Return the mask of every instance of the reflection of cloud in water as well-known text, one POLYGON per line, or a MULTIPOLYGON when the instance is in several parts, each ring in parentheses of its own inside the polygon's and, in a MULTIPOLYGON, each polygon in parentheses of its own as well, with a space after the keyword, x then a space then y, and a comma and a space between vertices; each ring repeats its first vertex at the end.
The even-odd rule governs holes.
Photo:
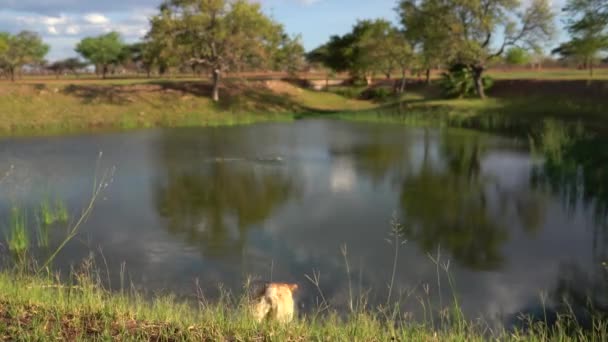
POLYGON ((352 190, 356 181, 356 175, 353 163, 350 158, 337 158, 332 162, 332 166, 330 180, 330 184, 332 192, 347 192, 352 190))

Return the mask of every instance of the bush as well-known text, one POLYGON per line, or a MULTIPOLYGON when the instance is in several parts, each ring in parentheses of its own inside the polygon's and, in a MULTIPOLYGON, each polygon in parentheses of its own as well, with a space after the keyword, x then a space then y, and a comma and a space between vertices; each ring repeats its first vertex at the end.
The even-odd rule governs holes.
MULTIPOLYGON (((463 64, 455 64, 446 72, 442 73, 440 83, 439 82, 443 95, 449 97, 457 97, 461 98, 476 95, 473 71, 471 67, 463 64)), ((482 83, 485 90, 489 89, 492 86, 493 82, 491 78, 487 76, 482 76, 482 83)))
POLYGON ((375 88, 370 88, 366 90, 361 94, 361 98, 368 100, 379 101, 385 100, 389 98, 394 94, 392 90, 388 88, 384 87, 377 87, 375 88))

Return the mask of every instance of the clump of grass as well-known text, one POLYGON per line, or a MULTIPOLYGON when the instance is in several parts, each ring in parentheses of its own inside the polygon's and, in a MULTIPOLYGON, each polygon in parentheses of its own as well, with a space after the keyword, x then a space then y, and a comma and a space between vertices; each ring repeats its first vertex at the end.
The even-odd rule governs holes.
POLYGON ((55 209, 56 217, 59 222, 67 222, 69 218, 69 215, 68 210, 64 202, 59 199, 57 199, 55 203, 55 209))
POLYGON ((39 218, 42 224, 47 225, 51 225, 58 222, 67 222, 69 216, 67 208, 62 200, 58 199, 55 200, 55 203, 52 203, 50 199, 47 197, 42 200, 40 205, 39 214, 39 218))
POLYGON ((26 225, 26 212, 16 207, 11 208, 9 227, 9 234, 7 238, 7 242, 9 250, 14 253, 20 255, 26 253, 30 246, 30 240, 26 225))

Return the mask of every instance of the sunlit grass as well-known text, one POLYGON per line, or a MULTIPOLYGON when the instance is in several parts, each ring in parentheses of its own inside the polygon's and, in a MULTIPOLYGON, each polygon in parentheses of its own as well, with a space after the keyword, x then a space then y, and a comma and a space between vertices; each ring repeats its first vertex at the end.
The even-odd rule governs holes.
POLYGON ((25 211, 17 207, 12 207, 10 213, 9 226, 9 230, 7 238, 6 237, 8 247, 11 252, 21 255, 27 251, 30 247, 30 239, 29 234, 27 228, 27 217, 25 211))
POLYGON ((51 225, 57 222, 67 222, 69 217, 69 213, 65 204, 62 200, 57 198, 53 203, 47 195, 42 201, 40 205, 39 212, 39 218, 40 222, 44 225, 51 225))

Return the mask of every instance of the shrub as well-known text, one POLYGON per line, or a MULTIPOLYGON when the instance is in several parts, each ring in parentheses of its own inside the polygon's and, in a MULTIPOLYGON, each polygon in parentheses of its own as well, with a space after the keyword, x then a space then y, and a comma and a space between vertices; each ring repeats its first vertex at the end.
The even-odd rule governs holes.
POLYGON ((392 90, 388 88, 384 87, 377 87, 373 88, 370 88, 366 90, 361 94, 361 98, 363 99, 375 101, 381 101, 385 100, 389 98, 394 94, 392 90))
MULTIPOLYGON (((446 72, 442 73, 440 83, 439 82, 443 95, 449 97, 460 97, 458 98, 473 96, 476 94, 472 67, 462 64, 455 64, 446 72)), ((492 79, 485 75, 482 79, 482 83, 485 90, 489 89, 493 83, 492 79)))

